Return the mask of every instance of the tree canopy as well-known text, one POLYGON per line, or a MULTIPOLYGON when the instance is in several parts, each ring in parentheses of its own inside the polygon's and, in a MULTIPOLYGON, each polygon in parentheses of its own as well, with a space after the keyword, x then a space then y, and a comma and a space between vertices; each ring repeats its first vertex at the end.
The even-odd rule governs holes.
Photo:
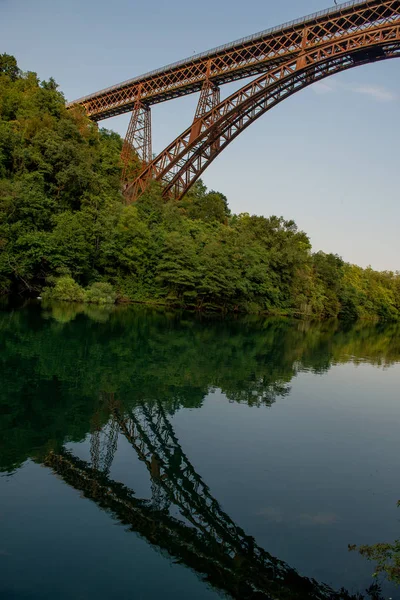
POLYGON ((246 214, 231 215, 226 197, 222 193, 207 189, 200 180, 180 202, 163 200, 160 186, 156 183, 132 206, 125 205, 120 186, 122 139, 116 133, 96 127, 80 109, 66 110, 64 98, 53 79, 41 82, 34 72, 22 73, 14 57, 4 54, 0 58, 0 292, 4 294, 14 291, 38 295, 46 287, 53 287, 53 297, 72 279, 76 285, 68 284, 76 293, 68 299, 114 299, 175 305, 199 309, 253 312, 322 318, 340 317, 348 319, 363 318, 397 320, 400 315, 400 276, 396 273, 382 273, 348 264, 335 254, 312 253, 309 238, 290 220, 274 216, 268 218, 246 214), (102 295, 85 290, 95 284, 108 284, 108 292, 102 295))

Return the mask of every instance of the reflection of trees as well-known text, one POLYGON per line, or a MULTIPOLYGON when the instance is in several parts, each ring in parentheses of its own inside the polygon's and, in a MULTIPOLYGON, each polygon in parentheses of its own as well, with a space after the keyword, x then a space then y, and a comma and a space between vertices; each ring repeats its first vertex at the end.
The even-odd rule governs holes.
POLYGON ((143 400, 162 403, 165 411, 170 414, 182 407, 199 407, 210 390, 219 387, 230 401, 269 406, 290 390, 290 380, 303 368, 322 373, 338 362, 367 360, 375 364, 389 365, 400 358, 400 326, 357 326, 346 330, 333 323, 292 323, 284 321, 249 317, 237 320, 201 319, 176 313, 172 315, 133 308, 106 311, 94 321, 81 313, 81 308, 66 304, 48 307, 43 311, 38 307, 0 314, 0 355, 2 379, 0 390, 0 469, 7 470, 22 463, 27 457, 43 454, 49 446, 61 447, 65 440, 81 440, 93 427, 93 413, 98 415, 98 427, 108 421, 108 409, 101 407, 101 392, 115 392, 127 411, 143 400))
MULTIPOLYGON (((357 550, 360 554, 376 564, 374 577, 382 574, 390 581, 394 582, 398 587, 400 584, 400 538, 391 543, 378 543, 358 546, 356 545, 349 545, 349 550, 353 551, 357 550)), ((400 501, 398 501, 397 506, 400 507, 400 501)))
POLYGON ((224 512, 183 451, 161 404, 156 402, 152 407, 144 403, 136 407, 125 416, 114 404, 110 421, 104 429, 104 439, 108 441, 105 454, 108 458, 101 471, 93 465, 100 465, 100 448, 97 435, 92 434, 91 443, 92 466, 63 450, 49 453, 43 462, 70 485, 98 504, 153 545, 166 551, 181 563, 193 569, 209 583, 226 592, 235 599, 335 600, 355 598, 344 591, 335 592, 327 586, 302 576, 282 561, 272 556, 256 544, 254 538, 250 537, 224 512), (132 491, 108 477, 108 472, 116 447, 113 436, 109 436, 109 431, 115 431, 115 425, 135 450, 140 460, 146 464, 152 481, 152 501, 137 499, 132 491), (178 508, 184 521, 172 516, 169 510, 170 504, 178 508))
POLYGON ((350 598, 345 592, 338 594, 326 587, 299 575, 292 569, 260 548, 222 510, 183 452, 167 418, 182 407, 200 407, 209 390, 220 388, 230 401, 269 406, 289 392, 290 381, 301 369, 324 372, 334 363, 364 360, 380 365, 389 365, 400 359, 400 327, 367 326, 344 329, 332 323, 313 324, 248 318, 237 320, 203 319, 130 308, 95 315, 95 321, 67 304, 65 309, 50 307, 44 313, 35 307, 21 311, 0 313, 0 355, 2 378, 0 390, 0 470, 13 470, 30 456, 49 465, 67 481, 154 544, 205 576, 212 584, 238 598, 350 598), (125 436, 146 466, 151 477, 152 501, 136 500, 131 491, 110 479, 109 473, 119 434, 125 436), (91 432, 91 466, 64 452, 65 442, 82 440, 91 432), (169 508, 178 507, 183 520, 172 518, 169 508))

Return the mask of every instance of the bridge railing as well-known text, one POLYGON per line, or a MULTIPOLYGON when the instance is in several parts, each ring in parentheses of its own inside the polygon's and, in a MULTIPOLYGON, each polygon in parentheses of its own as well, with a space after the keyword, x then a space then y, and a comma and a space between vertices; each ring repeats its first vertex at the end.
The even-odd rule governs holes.
POLYGON ((184 65, 195 61, 202 58, 206 58, 219 53, 267 36, 280 31, 291 28, 295 26, 309 22, 319 18, 357 5, 368 4, 368 0, 351 0, 334 6, 294 20, 256 33, 225 44, 170 64, 104 89, 94 94, 87 95, 66 105, 78 104, 95 97, 132 84, 184 65))

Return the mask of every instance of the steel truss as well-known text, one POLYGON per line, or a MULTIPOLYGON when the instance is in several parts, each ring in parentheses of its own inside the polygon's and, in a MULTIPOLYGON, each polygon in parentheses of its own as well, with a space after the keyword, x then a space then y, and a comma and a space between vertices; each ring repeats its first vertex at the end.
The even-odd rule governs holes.
POLYGON ((126 181, 130 179, 130 174, 131 166, 135 158, 144 166, 150 163, 152 159, 151 115, 151 107, 138 100, 132 113, 126 137, 125 138, 121 154, 121 158, 123 165, 122 181, 126 181))
POLYGON ((214 109, 219 105, 220 101, 220 88, 210 80, 208 78, 204 83, 200 96, 195 115, 194 119, 194 123, 203 116, 210 111, 214 109))
POLYGON ((164 196, 172 194, 178 199, 182 197, 220 152, 240 133, 259 117, 285 99, 300 90, 331 75, 362 64, 393 58, 400 55, 400 18, 393 23, 373 27, 360 33, 350 35, 332 43, 310 48, 306 44, 302 54, 272 69, 233 94, 197 121, 197 138, 193 134, 193 124, 154 159, 140 175, 126 190, 127 202, 135 201, 145 190, 151 179, 160 180, 164 185, 164 196))
POLYGON ((399 56, 400 32, 400 0, 354 0, 328 10, 252 36, 152 72, 70 103, 68 107, 81 105, 92 120, 96 121, 133 110, 132 116, 122 155, 124 167, 123 179, 130 181, 124 188, 127 203, 136 200, 146 189, 151 179, 155 179, 164 184, 164 196, 182 197, 220 152, 242 131, 258 118, 290 95, 323 78, 358 65, 399 56), (199 91, 201 92, 194 120, 188 128, 152 161, 150 105, 199 91), (258 75, 257 79, 223 101, 219 102, 219 85, 258 75), (137 173, 129 172, 134 153, 142 165, 137 173))
POLYGON ((262 73, 281 62, 286 62, 289 57, 297 56, 303 51, 305 38, 310 46, 335 41, 349 34, 360 32, 366 28, 399 18, 400 8, 400 0, 367 0, 346 3, 297 21, 268 30, 168 66, 69 103, 68 108, 78 104, 84 106, 89 117, 96 121, 132 111, 139 99, 149 105, 161 102, 184 95, 200 91, 207 78, 219 85, 262 73))

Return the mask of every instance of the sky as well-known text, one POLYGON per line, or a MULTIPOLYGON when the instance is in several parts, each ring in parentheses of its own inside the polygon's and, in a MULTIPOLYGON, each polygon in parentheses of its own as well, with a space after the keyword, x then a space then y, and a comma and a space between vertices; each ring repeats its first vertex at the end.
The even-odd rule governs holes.
MULTIPOLYGON (((337 253, 349 262, 382 270, 400 270, 399 140, 400 136, 400 61, 390 60, 379 64, 363 66, 329 78, 294 95, 270 111, 240 135, 212 164, 202 176, 207 187, 223 192, 227 197, 232 211, 269 216, 273 214, 294 220, 310 237, 314 250, 337 253)), ((154 0, 148 3, 132 0, 0 0, 0 51, 15 55, 21 69, 35 71, 41 79, 55 78, 69 101, 211 48, 332 6, 330 0, 203 0, 199 2, 184 0, 154 0)), ((193 95, 152 107, 153 151, 158 153, 188 126, 193 119, 198 97, 193 95)), ((101 122, 103 126, 125 134, 129 120, 128 114, 101 122)), ((238 87, 238 83, 221 87, 222 99, 238 87)))

